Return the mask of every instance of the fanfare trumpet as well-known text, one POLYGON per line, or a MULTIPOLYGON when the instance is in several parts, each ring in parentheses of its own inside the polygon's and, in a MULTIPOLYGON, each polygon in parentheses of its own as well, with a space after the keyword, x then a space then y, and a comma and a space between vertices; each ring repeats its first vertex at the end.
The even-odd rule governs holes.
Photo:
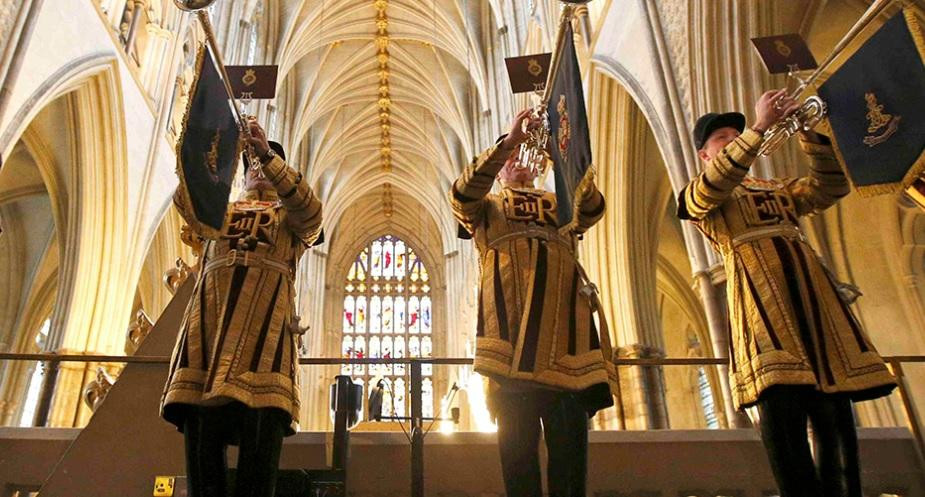
MULTIPOLYGON (((230 78, 225 67, 209 16, 206 10, 218 0, 174 0, 175 7, 186 12, 195 12, 205 33, 207 41, 219 71, 234 112, 240 127, 245 133, 249 133, 247 122, 248 116, 242 113, 235 95, 230 83, 230 78)), ((261 164, 249 146, 245 154, 250 164, 262 176, 261 164)))
POLYGON ((175 6, 179 9, 186 12, 195 12, 205 33, 206 37, 208 43, 223 81, 234 111, 240 125, 246 130, 246 123, 240 110, 237 103, 234 92, 230 84, 230 79, 227 73, 208 13, 205 10, 218 0, 174 0, 175 6))
MULTIPOLYGON (((539 118, 541 126, 529 131, 526 141, 520 145, 517 167, 535 169, 541 174, 545 174, 549 159, 547 148, 550 135, 550 128, 547 111, 548 97, 545 91, 550 89, 555 77, 556 59, 559 55, 558 50, 552 56, 553 63, 547 77, 546 84, 533 94, 534 102, 531 118, 539 118)), ((559 24, 570 22, 577 6, 592 1, 590 0, 559 0, 562 4, 562 13, 559 24)), ((557 39, 555 47, 561 47, 560 39, 557 39)), ((563 33, 560 25, 559 36, 563 33)))
MULTIPOLYGON (((819 97, 814 95, 807 98, 801 106, 796 111, 781 119, 767 130, 764 135, 764 141, 759 150, 759 155, 768 156, 779 148, 798 132, 811 130, 825 118, 827 111, 827 104, 819 97)), ((862 31, 872 23, 875 18, 886 10, 896 0, 876 0, 838 43, 828 56, 810 76, 805 79, 796 78, 799 82, 798 86, 786 96, 792 99, 798 99, 823 75, 826 70, 851 42, 855 40, 862 31)))
POLYGON ((175 5, 180 9, 184 11, 191 12, 202 10, 207 8, 211 6, 216 0, 174 0, 175 5))
POLYGON ((532 130, 528 130, 527 139, 521 143, 516 167, 533 169, 541 173, 545 171, 547 160, 547 155, 546 148, 548 143, 550 131, 545 105, 541 103, 533 107, 531 117, 540 119, 540 126, 532 130))

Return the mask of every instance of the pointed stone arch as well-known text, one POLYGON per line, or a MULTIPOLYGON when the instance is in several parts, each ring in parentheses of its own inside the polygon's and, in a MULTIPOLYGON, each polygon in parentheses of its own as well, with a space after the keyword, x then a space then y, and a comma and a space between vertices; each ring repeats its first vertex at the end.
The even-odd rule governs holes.
MULTIPOLYGON (((53 203, 58 246, 57 295, 51 318, 52 323, 48 346, 50 350, 77 352, 117 353, 121 351, 122 334, 131 309, 130 270, 124 262, 130 258, 130 237, 127 154, 120 74, 116 61, 110 54, 93 54, 76 60, 61 68, 39 86, 18 112, 0 139, 0 149, 9 149, 22 140, 36 159, 53 203), (28 128, 42 112, 52 108, 61 113, 53 133, 31 133, 28 128)), ((53 425, 68 426, 82 423, 89 416, 74 397, 55 399, 53 425)), ((59 382, 72 382, 60 391, 80 392, 85 367, 59 375, 59 382)))

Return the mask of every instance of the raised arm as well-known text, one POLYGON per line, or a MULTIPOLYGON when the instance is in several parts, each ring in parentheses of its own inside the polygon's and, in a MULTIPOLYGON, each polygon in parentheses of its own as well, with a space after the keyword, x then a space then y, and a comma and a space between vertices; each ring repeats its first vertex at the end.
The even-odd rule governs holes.
POLYGON ((699 174, 681 191, 678 201, 678 215, 683 219, 699 220, 705 217, 724 202, 730 195, 735 187, 743 180, 757 156, 757 152, 762 142, 762 135, 752 129, 747 129, 707 163, 703 171, 699 174))
POLYGON ((479 224, 483 215, 485 198, 492 188, 495 178, 512 151, 505 148, 503 139, 494 146, 485 151, 464 169, 462 173, 453 184, 449 193, 449 199, 454 216, 470 233, 479 224))
POLYGON ((809 174, 792 181, 787 185, 793 198, 798 216, 816 213, 829 207, 849 193, 850 189, 847 179, 837 160, 829 139, 825 136, 810 132, 800 136, 800 146, 810 159, 809 174))
POLYGON ((314 194, 301 174, 288 166, 282 158, 275 154, 270 154, 270 148, 264 131, 257 121, 252 119, 248 123, 247 141, 261 160, 264 175, 275 188, 280 199, 287 212, 286 217, 287 226, 305 245, 310 246, 316 241, 321 232, 322 212, 322 206, 320 201, 314 194))
MULTIPOLYGON (((701 220, 722 204, 745 177, 756 158, 763 139, 764 132, 775 123, 799 109, 800 104, 788 95, 786 88, 764 92, 755 104, 756 120, 750 128, 746 128, 737 137, 728 133, 729 126, 724 123, 715 128, 710 127, 710 121, 706 121, 704 132, 709 135, 696 138, 700 143, 699 158, 705 162, 704 170, 681 190, 678 200, 678 215, 681 219, 692 220, 701 220)), ((714 119, 708 114, 700 119, 714 119)))
POLYGON ((320 234, 322 219, 322 204, 309 186, 303 175, 287 165, 279 156, 275 154, 263 167, 264 174, 274 186, 283 205, 287 209, 286 222, 289 228, 308 246, 312 245, 320 234))
POLYGON ((484 200, 490 191, 496 177, 509 157, 527 137, 527 133, 540 125, 539 119, 531 115, 533 109, 525 109, 518 113, 513 120, 510 131, 466 167, 462 173, 453 184, 449 193, 449 199, 454 215, 462 226, 471 233, 480 222, 484 212, 484 200))

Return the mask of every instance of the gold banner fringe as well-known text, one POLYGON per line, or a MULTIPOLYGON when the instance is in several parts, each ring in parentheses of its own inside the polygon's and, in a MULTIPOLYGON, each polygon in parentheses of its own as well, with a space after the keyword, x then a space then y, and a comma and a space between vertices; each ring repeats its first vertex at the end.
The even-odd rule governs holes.
MULTIPOLYGON (((922 11, 917 8, 913 5, 909 5, 902 10, 909 30, 920 56, 920 60, 925 66, 925 40, 919 19, 922 15, 922 11)), ((925 173, 925 150, 923 150, 914 164, 910 168, 905 175, 901 184, 903 189, 907 188, 913 184, 915 180, 925 173)))
POLYGON ((890 194, 902 190, 903 186, 900 182, 895 182, 891 183, 887 183, 871 185, 855 186, 855 189, 860 196, 866 198, 887 194, 890 194))

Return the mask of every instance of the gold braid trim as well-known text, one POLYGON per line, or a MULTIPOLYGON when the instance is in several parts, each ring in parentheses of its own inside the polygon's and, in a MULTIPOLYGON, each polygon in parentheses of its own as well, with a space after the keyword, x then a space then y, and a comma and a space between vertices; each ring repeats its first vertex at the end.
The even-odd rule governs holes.
MULTIPOLYGON (((920 56, 921 62, 925 65, 925 36, 922 31, 919 19, 922 15, 922 11, 910 4, 902 10, 905 18, 909 31, 920 56)), ((907 172, 902 181, 901 188, 904 189, 912 185, 925 171, 925 151, 923 151, 915 162, 907 172)))
MULTIPOLYGON (((195 212, 185 176, 182 160, 182 149, 187 129, 187 124, 190 117, 191 108, 195 97, 205 58, 207 48, 204 43, 198 51, 192 85, 192 91, 186 107, 182 121, 181 131, 175 146, 176 164, 175 172, 179 180, 180 186, 180 194, 185 205, 189 207, 191 219, 187 220, 190 228, 205 238, 214 240, 220 238, 222 230, 216 230, 210 226, 200 222, 195 212)), ((244 145, 243 137, 239 136, 235 157, 240 156, 244 145)), ((233 184, 238 168, 234 168, 232 178, 233 184)))

